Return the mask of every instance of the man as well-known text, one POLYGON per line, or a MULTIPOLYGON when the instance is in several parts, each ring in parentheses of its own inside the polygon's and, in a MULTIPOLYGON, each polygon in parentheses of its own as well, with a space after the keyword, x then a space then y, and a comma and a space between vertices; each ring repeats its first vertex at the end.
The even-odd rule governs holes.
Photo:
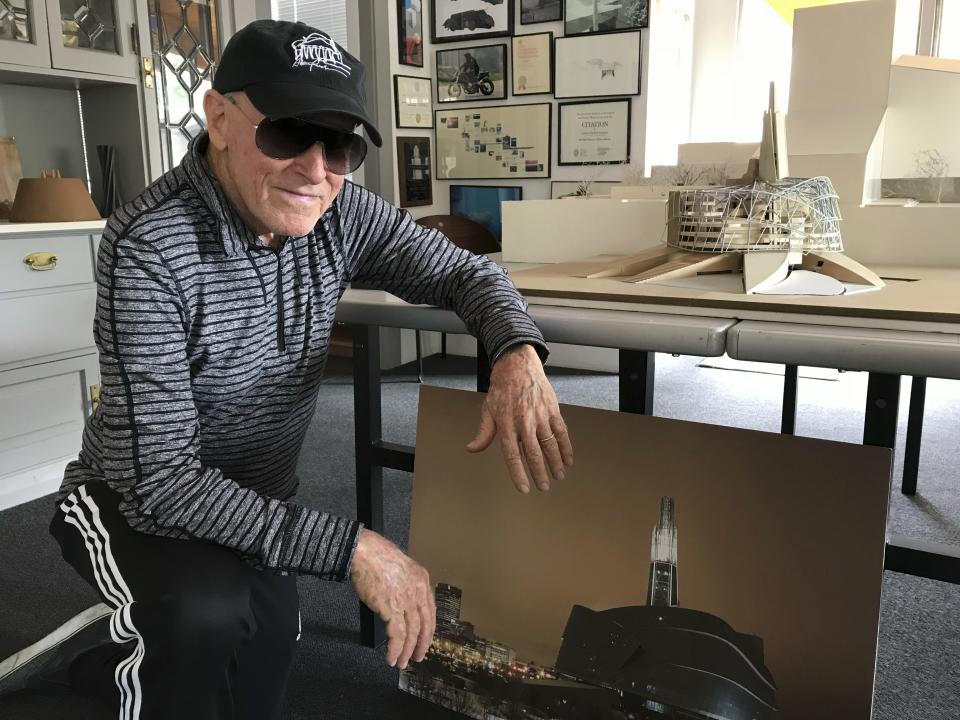
POLYGON ((106 607, 91 609, 48 638, 0 666, 0 691, 62 683, 100 696, 125 718, 278 718, 299 629, 296 574, 351 582, 359 597, 387 623, 387 663, 401 667, 423 658, 433 636, 436 609, 427 572, 388 541, 360 524, 294 503, 296 459, 314 409, 337 301, 351 280, 377 285, 410 301, 453 307, 482 342, 494 365, 477 435, 466 449, 481 452, 497 435, 516 488, 528 493, 531 478, 542 491, 572 462, 572 451, 555 396, 542 371, 543 341, 513 286, 498 267, 458 248, 344 177, 358 167, 366 154, 366 142, 353 132, 360 123, 378 147, 382 139, 364 111, 363 66, 324 33, 301 24, 258 20, 237 33, 225 47, 212 89, 203 97, 208 131, 194 141, 182 163, 109 219, 100 247, 95 332, 102 372, 101 404, 87 423, 80 457, 67 467, 51 528, 68 562, 100 592, 106 607))
POLYGON ((460 79, 461 83, 468 93, 477 93, 477 88, 476 86, 480 71, 479 66, 476 60, 469 51, 464 54, 464 61, 460 67, 460 79))

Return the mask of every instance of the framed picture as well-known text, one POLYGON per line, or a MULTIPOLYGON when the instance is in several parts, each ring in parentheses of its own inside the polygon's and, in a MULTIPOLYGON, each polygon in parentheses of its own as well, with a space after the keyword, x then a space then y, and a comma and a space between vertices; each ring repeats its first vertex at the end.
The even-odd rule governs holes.
POLYGON ((430 137, 397 136, 396 140, 397 148, 397 160, 400 196, 399 207, 407 207, 429 205, 433 203, 430 152, 430 137))
POLYGON ((501 100, 507 98, 507 45, 502 43, 480 46, 436 51, 437 104, 453 102, 474 102, 484 100, 501 100))
POLYGON ((449 191, 450 214, 468 218, 484 226, 491 232, 498 243, 502 243, 501 202, 506 201, 522 200, 522 186, 478 186, 451 184, 449 191))
POLYGON ((398 34, 399 64, 417 67, 423 67, 423 37, 421 0, 397 0, 398 34))
POLYGON ((431 80, 427 78, 398 75, 394 75, 395 111, 396 128, 431 128, 433 121, 431 94, 431 80))
POLYGON ((553 32, 534 33, 512 37, 512 94, 517 96, 549 93, 553 93, 553 32))
POLYGON ((575 181, 551 181, 551 199, 557 199, 572 196, 599 197, 611 197, 611 187, 620 183, 616 181, 591 181, 587 182, 575 181), (586 189, 586 193, 581 191, 586 189))
POLYGON ((530 24, 557 21, 562 20, 563 7, 562 0, 520 0, 521 8, 521 13, 520 24, 530 24))
POLYGON ((513 31, 513 0, 432 0, 431 5, 431 38, 434 43, 439 43, 509 36, 513 31))
POLYGON ((564 10, 564 36, 587 34, 617 32, 649 27, 649 0, 623 0, 617 3, 609 3, 598 0, 563 0, 564 10))
POLYGON ((609 164, 628 163, 630 158, 630 139, 631 99, 592 102, 560 103, 558 113, 559 165, 609 164))
POLYGON ((551 169, 551 103, 468 108, 447 108, 435 110, 436 144, 435 178, 445 180, 506 179, 549 178, 551 169))
POLYGON ((555 61, 554 79, 554 90, 556 98, 601 97, 640 94, 641 62, 641 32, 615 34, 604 38, 602 42, 593 37, 585 36, 569 38, 559 36, 554 43, 555 61))

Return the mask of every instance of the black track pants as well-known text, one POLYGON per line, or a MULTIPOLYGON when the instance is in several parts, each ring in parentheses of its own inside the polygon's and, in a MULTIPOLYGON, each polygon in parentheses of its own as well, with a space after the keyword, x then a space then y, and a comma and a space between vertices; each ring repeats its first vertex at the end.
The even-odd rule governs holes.
POLYGON ((120 720, 268 720, 279 718, 299 631, 299 615, 296 577, 256 570, 224 547, 203 541, 162 538, 133 531, 118 511, 119 495, 100 482, 79 487, 58 509, 50 526, 65 558, 99 593, 114 612, 109 621, 113 642, 84 655, 71 670, 72 681, 117 708, 120 720))

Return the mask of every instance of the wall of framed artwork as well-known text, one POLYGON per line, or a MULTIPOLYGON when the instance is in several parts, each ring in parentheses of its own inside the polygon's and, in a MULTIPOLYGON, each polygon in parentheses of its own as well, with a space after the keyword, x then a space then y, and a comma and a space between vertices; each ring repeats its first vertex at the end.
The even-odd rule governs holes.
POLYGON ((553 93, 553 32, 539 33, 515 36, 512 39, 511 93, 516 96, 553 93))
POLYGON ((457 102, 471 102, 507 99, 507 45, 503 43, 452 49, 438 49, 435 54, 435 70, 438 104, 457 102), (461 68, 472 59, 477 65, 478 73, 476 78, 464 78, 461 68))
POLYGON ((399 191, 398 206, 403 207, 430 206, 433 202, 430 149, 430 137, 400 136, 396 138, 399 191))
POLYGON ((554 44, 555 59, 554 92, 557 98, 603 97, 631 95, 639 95, 641 85, 641 33, 637 32, 609 34, 601 40, 593 36, 557 37, 554 44))
POLYGON ((510 36, 513 31, 514 7, 513 0, 502 0, 498 3, 487 0, 431 0, 431 38, 434 43, 452 42, 510 36))
POLYGON ((468 218, 488 228, 499 244, 502 240, 502 225, 501 202, 523 200, 523 187, 517 186, 466 185, 451 184, 449 190, 450 214, 468 218))
POLYGON ((627 164, 630 157, 631 100, 625 99, 568 103, 560 103, 558 107, 558 165, 627 164))
POLYGON ((509 105, 435 110, 436 151, 435 174, 437 179, 445 180, 512 179, 550 178, 551 169, 551 126, 552 104, 509 105))
POLYGON ((561 21, 563 18, 563 0, 520 0, 520 23, 524 25, 529 24, 561 21))
POLYGON ((398 23, 398 56, 400 64, 415 67, 423 67, 424 52, 423 47, 423 17, 421 0, 396 0, 398 23))
POLYGON ((563 0, 564 10, 564 34, 569 37, 574 35, 619 32, 649 27, 649 0, 623 0, 617 3, 597 3, 590 0, 563 0))
POLYGON ((395 124, 397 128, 432 128, 433 124, 431 80, 427 78, 398 75, 394 76, 395 124))

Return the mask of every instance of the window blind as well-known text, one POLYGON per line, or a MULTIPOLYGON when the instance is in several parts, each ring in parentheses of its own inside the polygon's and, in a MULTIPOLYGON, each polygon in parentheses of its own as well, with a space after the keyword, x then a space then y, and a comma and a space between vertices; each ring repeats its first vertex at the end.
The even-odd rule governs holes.
POLYGON ((299 21, 326 32, 338 43, 343 47, 349 49, 348 42, 346 4, 347 0, 271 0, 272 18, 280 20, 299 21))

